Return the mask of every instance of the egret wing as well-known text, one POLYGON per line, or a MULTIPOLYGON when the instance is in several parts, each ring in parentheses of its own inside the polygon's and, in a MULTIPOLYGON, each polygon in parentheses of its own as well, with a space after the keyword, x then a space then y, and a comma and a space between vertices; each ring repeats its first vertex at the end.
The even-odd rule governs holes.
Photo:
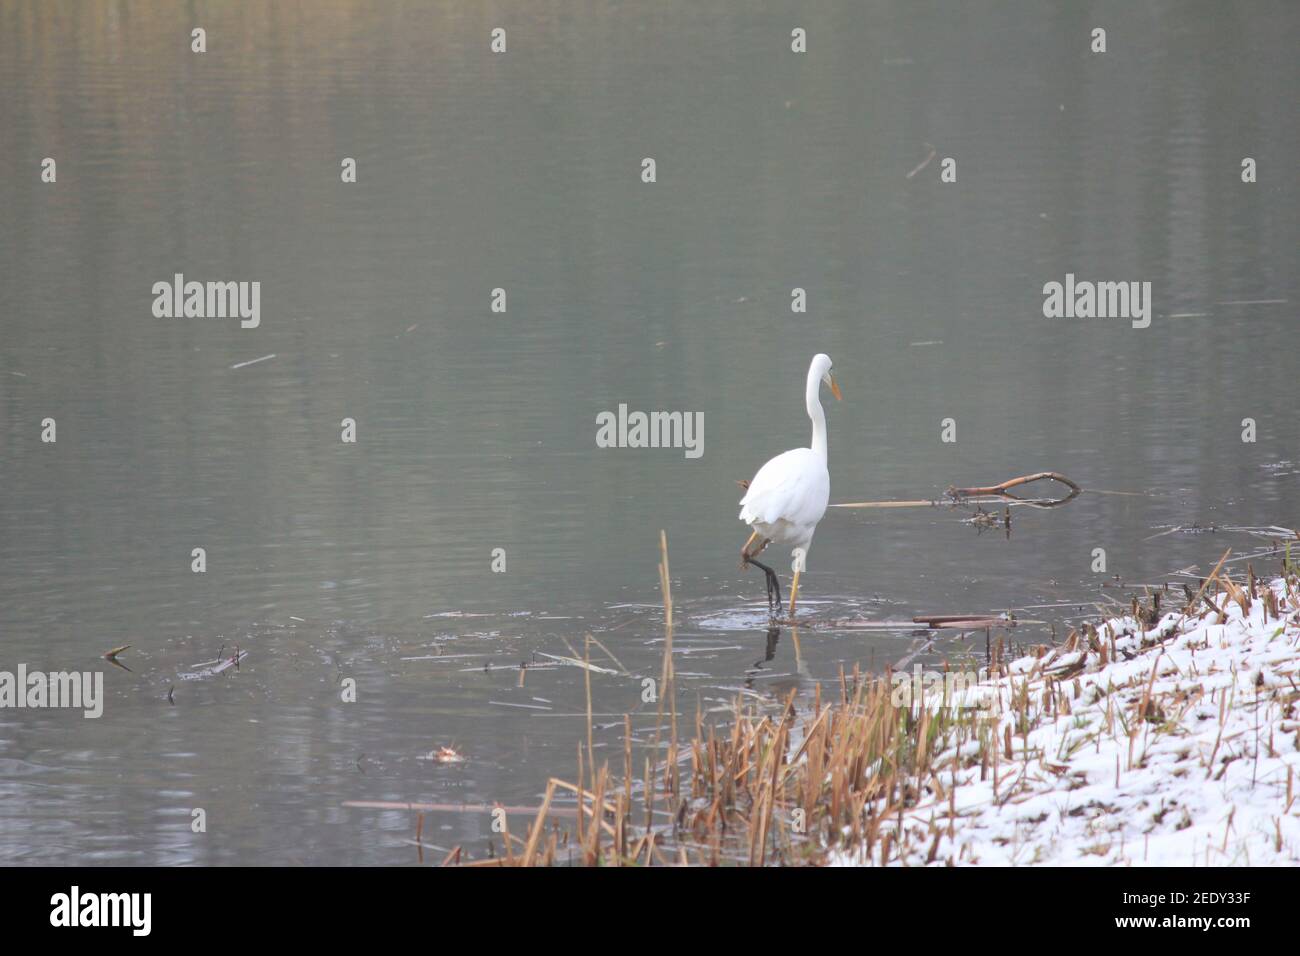
POLYGON ((825 512, 829 496, 829 481, 825 466, 810 449, 800 448, 788 451, 768 461, 751 482, 741 504, 740 518, 748 523, 773 524, 783 519, 795 526, 815 525, 825 512))

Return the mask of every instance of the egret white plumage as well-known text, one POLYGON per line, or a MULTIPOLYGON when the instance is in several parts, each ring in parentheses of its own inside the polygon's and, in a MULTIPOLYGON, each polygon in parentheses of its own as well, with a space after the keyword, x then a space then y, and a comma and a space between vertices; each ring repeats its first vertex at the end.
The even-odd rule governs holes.
POLYGON ((781 608, 779 581, 773 569, 755 559, 769 544, 790 545, 795 558, 789 614, 794 617, 800 576, 814 532, 828 505, 830 484, 827 463, 827 433, 825 416, 820 400, 820 386, 824 381, 838 401, 842 394, 831 373, 832 361, 825 353, 813 356, 807 376, 805 394, 806 409, 812 424, 811 447, 791 449, 769 460, 748 484, 739 515, 754 531, 741 550, 742 567, 753 563, 765 572, 770 609, 775 617, 781 608), (751 552, 750 547, 757 539, 758 547, 751 552))

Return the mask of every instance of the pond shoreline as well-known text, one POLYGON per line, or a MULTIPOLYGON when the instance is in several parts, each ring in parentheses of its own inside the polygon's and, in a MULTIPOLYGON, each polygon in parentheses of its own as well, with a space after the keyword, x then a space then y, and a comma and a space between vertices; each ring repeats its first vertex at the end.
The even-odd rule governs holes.
MULTIPOLYGON (((885 830, 895 847, 890 864, 1205 865, 1276 865, 1300 863, 1300 584, 1294 574, 1268 582, 1238 582, 1218 571, 1195 598, 1192 611, 1153 615, 1149 608, 1084 629, 1058 647, 1008 663, 1006 675, 966 690, 967 700, 993 705, 996 768, 970 763, 970 747, 940 745, 934 759, 948 792, 926 792, 885 830)), ((861 846, 831 854, 830 863, 848 865, 872 863, 861 846)))
POLYGON ((505 834, 506 856, 479 865, 932 865, 1280 865, 1300 863, 1300 575, 1287 557, 1279 578, 1234 580, 1221 561, 1197 591, 1178 593, 1179 609, 1161 610, 1178 591, 1157 591, 1132 601, 1130 613, 1082 625, 1056 646, 1037 645, 1025 656, 1006 660, 999 640, 987 668, 963 675, 952 662, 927 673, 841 674, 838 699, 823 702, 820 684, 809 702, 790 694, 776 711, 737 698, 731 718, 717 726, 679 716, 683 735, 666 710, 653 748, 664 759, 634 763, 629 750, 613 769, 589 759, 576 784, 555 779, 522 838, 505 834), (577 829, 563 833, 547 814, 567 796, 576 810, 577 829))

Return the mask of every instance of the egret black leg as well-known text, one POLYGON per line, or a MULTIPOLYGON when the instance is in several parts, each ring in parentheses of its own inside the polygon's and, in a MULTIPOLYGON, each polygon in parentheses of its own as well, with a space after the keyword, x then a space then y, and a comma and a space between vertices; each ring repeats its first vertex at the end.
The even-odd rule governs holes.
POLYGON ((776 574, 769 566, 756 560, 755 556, 760 553, 771 543, 770 539, 765 539, 753 553, 748 550, 749 546, 758 536, 758 532, 754 532, 741 550, 742 567, 752 564, 764 571, 770 614, 774 620, 779 617, 782 605, 779 582, 776 574))
POLYGON ((782 606, 782 601, 779 580, 774 571, 768 566, 750 557, 747 562, 754 565, 764 571, 770 612, 774 618, 779 617, 782 606))

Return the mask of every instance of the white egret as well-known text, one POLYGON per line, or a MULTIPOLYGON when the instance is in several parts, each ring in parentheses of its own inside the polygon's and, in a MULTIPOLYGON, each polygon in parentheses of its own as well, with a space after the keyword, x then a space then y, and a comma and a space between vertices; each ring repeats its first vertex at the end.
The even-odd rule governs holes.
POLYGON ((807 376, 805 395, 806 410, 812 423, 811 447, 791 449, 769 460, 748 484, 746 493, 740 502, 739 518, 755 529, 741 550, 742 567, 753 563, 765 572, 770 609, 775 617, 781 609, 779 581, 770 567, 753 559, 770 544, 790 545, 795 559, 789 614, 794 617, 800 577, 816 526, 825 513, 829 499, 829 476, 827 466, 827 435, 825 415, 819 398, 821 382, 825 382, 838 401, 842 394, 831 373, 832 361, 825 353, 813 356, 807 376), (758 547, 751 552, 750 547, 757 539, 758 547))

